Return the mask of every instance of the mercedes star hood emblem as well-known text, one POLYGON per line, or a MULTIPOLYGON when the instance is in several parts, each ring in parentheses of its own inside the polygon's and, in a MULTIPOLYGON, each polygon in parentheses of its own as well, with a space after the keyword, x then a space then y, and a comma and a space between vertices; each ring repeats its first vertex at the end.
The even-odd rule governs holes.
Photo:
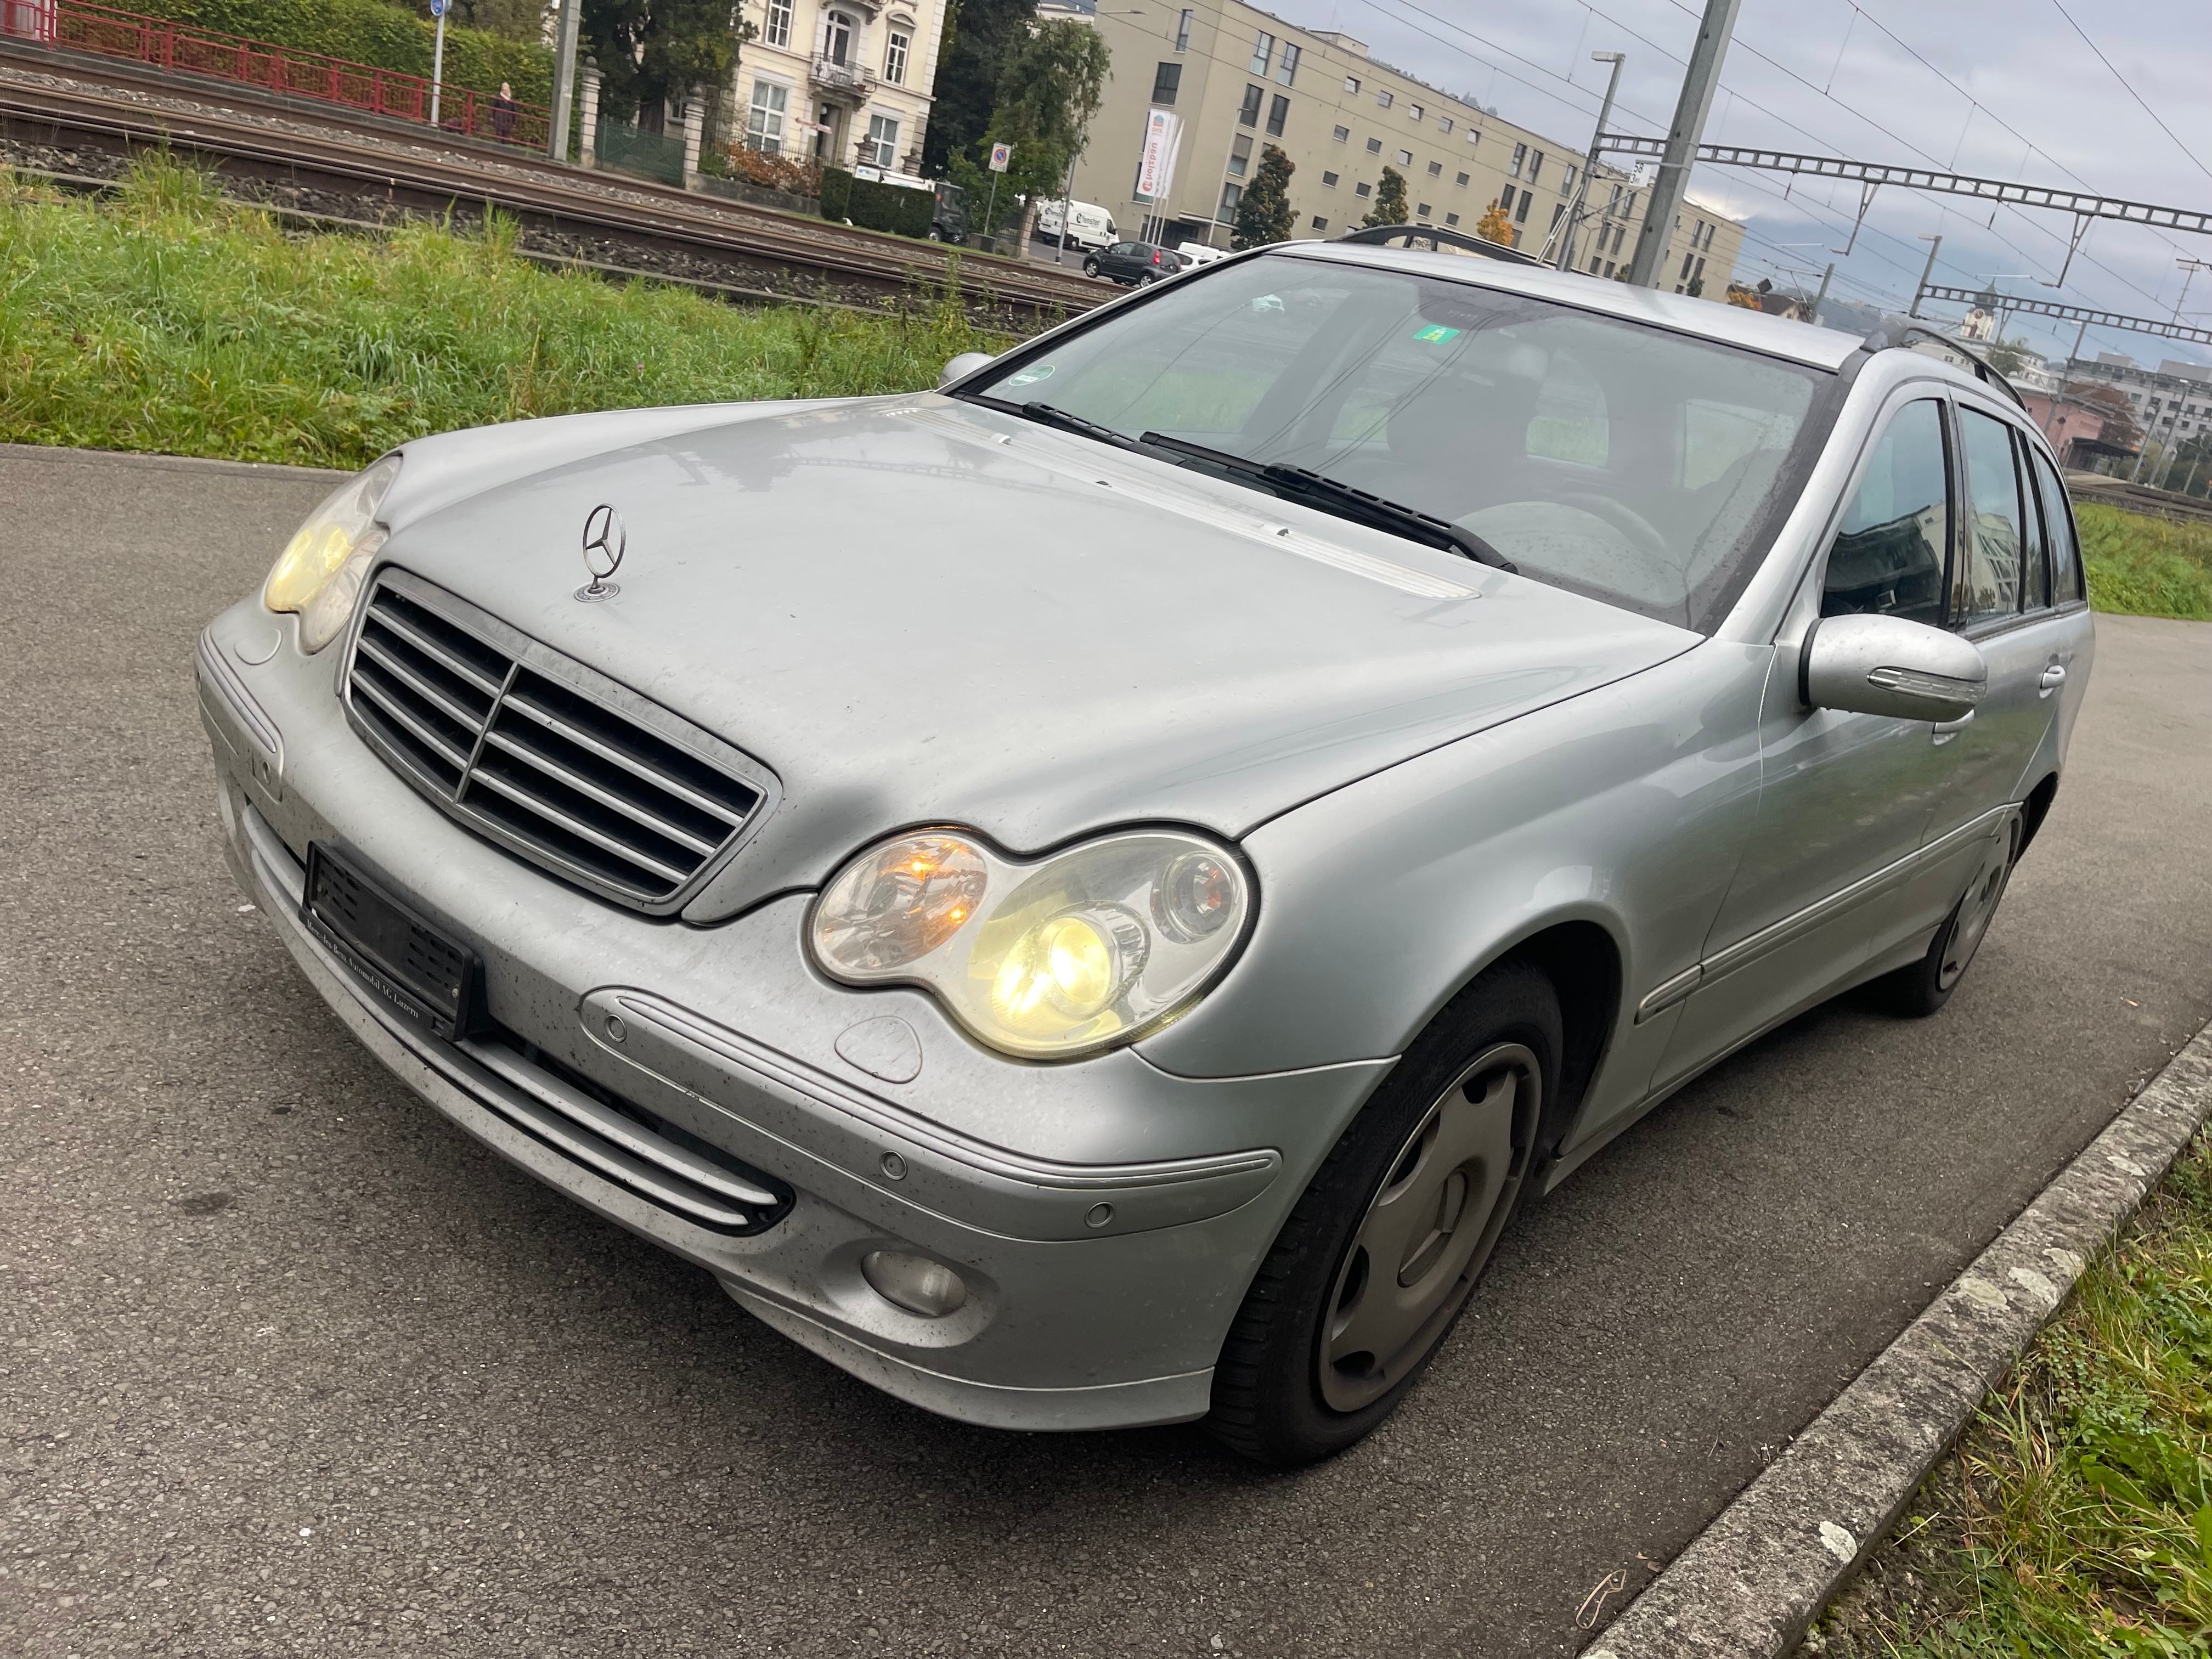
POLYGON ((589 603, 611 598, 620 592, 619 586, 610 580, 623 562, 627 545, 626 526, 613 507, 603 503, 592 508, 586 517, 581 540, 582 556, 592 580, 588 585, 575 591, 574 599, 589 603))

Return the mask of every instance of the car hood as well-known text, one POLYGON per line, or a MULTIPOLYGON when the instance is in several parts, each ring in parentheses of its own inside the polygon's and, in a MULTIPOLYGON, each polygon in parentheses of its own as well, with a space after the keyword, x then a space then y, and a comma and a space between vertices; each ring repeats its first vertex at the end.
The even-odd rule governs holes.
POLYGON ((774 770, 783 786, 775 813, 686 912, 695 921, 729 915, 774 892, 818 885, 855 849, 892 829, 930 822, 966 824, 1018 854, 1132 820, 1182 821, 1232 838, 1312 797, 1457 737, 1641 670, 1697 645, 1695 634, 1035 423, 931 394, 898 398, 652 411, 527 423, 415 443, 387 508, 387 557, 727 739, 774 770), (604 501, 623 517, 629 538, 613 600, 579 604, 584 520, 604 501))

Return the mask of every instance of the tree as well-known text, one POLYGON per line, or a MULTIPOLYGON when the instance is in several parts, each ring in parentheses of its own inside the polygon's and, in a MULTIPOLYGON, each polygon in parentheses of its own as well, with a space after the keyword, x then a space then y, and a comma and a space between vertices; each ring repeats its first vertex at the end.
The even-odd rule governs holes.
POLYGON ((1376 193, 1375 206, 1361 222, 1367 227, 1407 223, 1411 217, 1404 178, 1392 167, 1386 165, 1382 169, 1376 193))
POLYGON ((580 54, 595 58, 602 75, 602 107, 615 114, 632 112, 639 126, 659 131, 666 103, 694 88, 714 88, 727 82, 742 39, 729 0, 584 0, 580 54))
POLYGON ((1510 217, 1499 201, 1494 199, 1475 227, 1475 234, 1483 240, 1504 246, 1510 246, 1512 241, 1512 228, 1510 217))
POLYGON ((1034 19, 1034 0, 949 0, 943 26, 931 117, 923 143, 922 171, 932 176, 944 176, 954 155, 971 155, 989 130, 998 103, 1002 76, 1013 47, 1034 19))
POLYGON ((1093 27, 1064 20, 1032 25, 1015 35, 1006 52, 989 122, 968 151, 953 150, 947 157, 945 174, 969 191, 972 207, 992 202, 991 178, 985 165, 991 143, 1004 142, 1012 148, 1009 170, 998 182, 996 217, 1000 220, 1060 193, 1072 160, 1101 103, 1111 51, 1093 27))
POLYGON ((2009 376, 2016 374, 2027 364, 2028 347, 2024 338, 1996 341, 1990 344, 1984 354, 1989 363, 2001 374, 2009 376))
POLYGON ((2111 385, 2100 382, 2073 383, 2068 388, 2075 397, 2099 404, 2107 411, 2100 432, 2100 441, 2125 450, 2133 450, 2142 443, 2144 434, 2136 422, 2124 394, 2111 385))
POLYGON ((1240 198, 1231 237, 1231 248, 1240 250, 1288 240, 1295 224, 1294 211, 1286 191, 1296 167, 1278 147, 1266 144, 1251 181, 1240 198))

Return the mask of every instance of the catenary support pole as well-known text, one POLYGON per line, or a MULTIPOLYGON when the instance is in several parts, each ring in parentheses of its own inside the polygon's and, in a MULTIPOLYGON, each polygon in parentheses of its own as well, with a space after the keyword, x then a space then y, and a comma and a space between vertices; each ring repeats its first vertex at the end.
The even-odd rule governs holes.
POLYGON ((450 9, 450 5, 441 5, 437 11, 435 40, 434 53, 430 113, 430 125, 434 128, 441 125, 441 100, 442 83, 442 61, 447 25, 447 14, 450 9))
POLYGON ((1810 319, 1816 326, 1820 322, 1821 311, 1830 290, 1836 264, 1832 260, 1826 266, 1820 289, 1814 303, 1810 319))
POLYGON ((1627 278, 1632 287, 1656 287, 1686 189, 1692 167, 1717 88, 1721 71, 1741 0, 1707 0, 1627 278))
POLYGON ((568 156, 582 0, 561 0, 554 80, 549 155, 556 161, 567 161, 568 156))
POLYGON ((1942 238, 1940 234, 1923 234, 1924 239, 1930 240, 1930 250, 1907 315, 1914 319, 1918 318, 1922 297, 1928 287, 1942 243, 1942 238))
POLYGON ((1559 240, 1556 267, 1563 270, 1570 268, 1576 230, 1580 222, 1598 160, 1598 143, 1607 131, 1625 58, 1623 52, 1601 51, 1591 53, 1592 61, 1610 63, 1611 70, 1594 133, 1592 146, 1585 156, 1577 186, 1572 197, 1559 240))

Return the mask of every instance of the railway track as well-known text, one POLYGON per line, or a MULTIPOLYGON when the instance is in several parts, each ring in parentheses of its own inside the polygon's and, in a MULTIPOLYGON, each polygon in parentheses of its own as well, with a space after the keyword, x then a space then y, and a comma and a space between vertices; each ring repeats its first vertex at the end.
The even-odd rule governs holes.
MULTIPOLYGON (((515 220, 529 252, 618 274, 672 277, 744 299, 823 299, 871 307, 889 306, 945 283, 947 260, 933 245, 705 197, 655 183, 468 144, 444 144, 380 120, 353 123, 296 100, 254 97, 249 89, 57 58, 33 48, 0 49, 0 141, 10 156, 43 172, 97 173, 87 154, 118 164, 139 149, 160 146, 210 168, 231 194, 340 220, 452 216, 466 222, 490 207, 515 220)), ((961 259, 957 278, 962 300, 979 319, 1024 329, 1101 304, 1114 290, 1091 279, 995 258, 961 259)))

